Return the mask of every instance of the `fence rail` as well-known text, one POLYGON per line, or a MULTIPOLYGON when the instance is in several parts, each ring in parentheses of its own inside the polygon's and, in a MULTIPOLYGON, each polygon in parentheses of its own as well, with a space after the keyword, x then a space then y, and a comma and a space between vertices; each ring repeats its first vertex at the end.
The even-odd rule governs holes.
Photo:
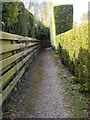
POLYGON ((40 42, 39 40, 27 37, 20 36, 4 32, 0 31, 1 34, 0 39, 0 79, 1 77, 0 84, 0 90, 1 94, 0 96, 2 96, 2 101, 0 103, 1 106, 2 104, 6 99, 16 84, 20 79, 24 73, 28 65, 33 59, 33 57, 37 54, 40 49, 40 42))

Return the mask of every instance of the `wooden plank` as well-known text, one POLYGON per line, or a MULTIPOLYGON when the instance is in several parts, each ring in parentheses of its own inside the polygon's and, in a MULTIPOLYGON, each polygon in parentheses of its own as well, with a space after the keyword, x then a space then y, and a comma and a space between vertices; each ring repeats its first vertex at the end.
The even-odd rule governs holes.
POLYGON ((11 50, 10 52, 3 54, 2 55, 2 60, 8 58, 13 55, 13 52, 11 50))
MULTIPOLYGON (((16 58, 14 58, 15 57, 15 55, 14 56, 10 57, 10 59, 8 58, 8 59, 6 59, 6 62, 7 60, 10 62, 8 64, 9 64, 16 60, 16 58), (11 59, 11 58, 13 58, 11 59), (9 59, 9 60, 8 59, 9 59), (11 61, 11 62, 10 61, 11 61)), ((4 64, 5 62, 3 64, 5 65, 2 68, 6 67, 7 65, 4 64)), ((32 48, 32 51, 34 48, 32 48)), ((24 52, 22 52, 22 55, 24 52)), ((0 70, 1 70, 1 67, 0 70)), ((2 63, 0 62, 2 64, 2 63)), ((1 73, 1 71, 0 72, 1 73)), ((6 68, 7 69, 7 68, 6 68)), ((5 70, 4 70, 5 71, 5 70)))
MULTIPOLYGON (((12 44, 6 45, 2 45, 2 51, 0 51, 0 55, 2 53, 8 52, 14 50, 15 50, 26 47, 25 43, 23 44, 12 44)), ((1 44, 0 46, 1 48, 1 44)))
MULTIPOLYGON (((8 65, 2 69, 2 66, 0 67, 1 71, 0 69, 0 74, 1 74, 9 68, 12 66, 10 64, 8 65)), ((30 54, 31 54, 31 53, 30 52, 30 54)), ((1 65, 2 65, 2 64, 1 63, 1 65)))
POLYGON ((3 103, 10 93, 16 84, 20 79, 24 73, 25 72, 25 68, 24 68, 20 71, 19 76, 18 74, 15 78, 3 92, 2 95, 2 103, 3 103))
POLYGON ((37 52, 38 48, 35 50, 35 54, 37 52))
POLYGON ((15 72, 21 68, 24 64, 25 63, 27 62, 30 57, 32 57, 32 54, 30 54, 26 57, 15 66, 11 69, 4 75, 3 75, 1 79, 2 79, 2 84, 0 80, 0 89, 1 87, 4 88, 4 86, 10 81, 10 77, 11 79, 12 77, 15 73, 15 72))
POLYGON ((32 42, 39 42, 41 41, 37 39, 33 39, 32 42))
MULTIPOLYGON (((10 52, 3 54, 2 55, 2 59, 4 59, 12 55, 13 54, 10 50, 10 52)), ((9 41, 2 41, 2 45, 1 43, 2 47, 2 51, 3 49, 3 45, 11 45, 11 42, 9 41)), ((2 52, 1 50, 0 52, 2 52)), ((0 45, 0 47, 1 47, 1 46, 0 45)))
POLYGON ((38 40, 34 40, 33 43, 40 43, 40 41, 38 40))
POLYGON ((40 45, 35 45, 38 47, 40 47, 40 45))
POLYGON ((31 43, 27 44, 28 48, 30 46, 33 46, 33 43, 31 43))
MULTIPOLYGON (((0 108, 2 108, 2 93, 0 93, 0 108)), ((2 118, 1 116, 0 118, 2 118)))
POLYGON ((9 33, 0 31, 0 34, 3 36, 0 36, 0 39, 7 40, 14 40, 18 41, 16 40, 27 41, 38 41, 36 42, 41 41, 33 38, 28 37, 24 37, 22 36, 9 33))
POLYGON ((34 50, 35 49, 39 46, 34 46, 34 50))
POLYGON ((2 46, 5 45, 11 44, 13 43, 9 40, 2 40, 2 46))
MULTIPOLYGON (((0 69, 0 74, 4 73, 4 72, 10 68, 11 68, 12 65, 10 64, 4 68, 1 70, 0 69)), ((2 68, 2 67, 1 66, 1 68, 2 68)))
POLYGON ((23 40, 24 40, 26 39, 22 36, 17 35, 5 32, 0 31, 2 35, 2 38, 0 35, 0 39, 7 40, 20 40, 18 39, 23 40))
POLYGON ((35 49, 34 53, 34 57, 36 55, 37 49, 35 49))
POLYGON ((34 46, 39 46, 41 44, 34 44, 34 46))
POLYGON ((7 83, 8 83, 16 71, 16 66, 14 67, 7 72, 4 76, 3 75, 1 79, 2 81, 2 87, 1 85, 1 80, 0 83, 0 89, 1 87, 3 88, 6 84, 7 83))
POLYGON ((10 93, 14 87, 21 77, 25 71, 25 68, 24 68, 20 71, 19 76, 18 74, 15 78, 10 84, 3 92, 2 96, 3 100, 2 98, 2 103, 3 103, 10 93))
MULTIPOLYGON (((4 54, 0 54, 0 56, 3 56, 0 58, 0 62, 2 59, 5 59, 13 55, 13 52, 11 51, 9 52, 4 54)), ((2 44, 0 44, 0 47, 4 48, 1 46, 6 45, 11 45, 11 42, 6 40, 7 41, 2 41, 2 44)), ((1 74, 11 67, 12 65, 13 64, 9 64, 8 66, 1 70, 0 71, 0 75, 1 74)), ((3 68, 1 67, 0 67, 0 69, 3 68)), ((0 51, 1 53, 3 52, 1 51, 0 51)), ((2 62, 1 63, 2 65, 2 62)))
POLYGON ((39 46, 36 50, 36 51, 39 50, 40 50, 40 48, 39 46))
MULTIPOLYGON (((0 87, 2 84, 2 88, 8 83, 16 72, 18 70, 25 64, 23 63, 26 63, 29 59, 31 60, 33 60, 29 58, 33 58, 34 54, 36 55, 40 48, 39 49, 40 45, 40 41, 39 40, 27 37, 25 37, 17 35, 4 32, 0 31, 2 35, 2 37, 0 37, 0 39, 4 39, 2 40, 3 42, 3 44, 0 44, 0 48, 1 46, 2 48, 0 51, 0 56, 3 52, 3 60, 0 61, 0 65, 3 65, 1 66, 0 67, 0 73, 1 73, 11 67, 13 62, 18 60, 20 58, 29 53, 31 54, 28 55, 21 61, 15 66, 2 76, 2 81, 0 81, 0 87), (12 55, 14 50, 21 49, 21 48, 25 48, 25 50, 14 55, 12 55), (15 43, 13 44, 11 44, 11 41, 15 41, 15 43), (17 44, 17 41, 21 42, 19 43, 21 44, 17 44), (21 43, 22 40, 25 43, 21 43), (30 47, 31 45, 31 48, 28 49, 28 47, 30 47)), ((22 70, 19 73, 7 87, 3 92, 3 99, 2 103, 3 103, 10 93, 16 84, 17 82, 23 74, 25 71, 25 65, 22 70)))
MULTIPOLYGON (((29 49, 24 51, 23 51, 17 54, 5 59, 1 61, 0 60, 0 64, 2 61, 2 68, 3 68, 15 61, 21 57, 32 51, 32 48, 29 49)), ((0 69, 1 71, 1 67, 0 69)))
POLYGON ((38 46, 36 46, 35 45, 34 50, 38 48, 38 46))
MULTIPOLYGON (((0 40, 0 52, 2 52, 2 40, 0 40)), ((0 56, 0 60, 1 58, 3 56, 0 56)))
POLYGON ((36 53, 35 51, 35 56, 36 56, 40 49, 37 49, 36 53))

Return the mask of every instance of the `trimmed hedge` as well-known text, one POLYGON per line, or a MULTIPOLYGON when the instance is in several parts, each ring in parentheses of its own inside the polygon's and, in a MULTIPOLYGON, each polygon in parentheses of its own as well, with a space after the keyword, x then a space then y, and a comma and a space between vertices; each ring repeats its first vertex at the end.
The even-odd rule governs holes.
POLYGON ((58 6, 54 6, 54 15, 56 30, 56 35, 58 35, 69 30, 73 28, 73 5, 60 5, 58 6))
POLYGON ((51 18, 50 33, 50 37, 52 46, 56 48, 56 37, 55 39, 56 35, 57 35, 67 31, 71 29, 72 29, 73 25, 73 5, 60 5, 58 6, 53 6, 52 11, 51 18))
POLYGON ((84 85, 86 90, 89 91, 90 91, 89 82, 90 84, 89 80, 90 76, 90 60, 89 62, 90 58, 90 51, 89 46, 88 42, 89 44, 88 31, 88 25, 87 23, 83 25, 78 28, 73 29, 67 32, 61 34, 57 36, 56 37, 56 43, 60 57, 62 61, 78 78, 79 82, 83 84, 84 85))
POLYGON ((56 34, 55 25, 54 12, 54 6, 52 9, 51 19, 50 28, 50 38, 51 44, 54 48, 56 45, 55 41, 57 40, 55 40, 56 34))

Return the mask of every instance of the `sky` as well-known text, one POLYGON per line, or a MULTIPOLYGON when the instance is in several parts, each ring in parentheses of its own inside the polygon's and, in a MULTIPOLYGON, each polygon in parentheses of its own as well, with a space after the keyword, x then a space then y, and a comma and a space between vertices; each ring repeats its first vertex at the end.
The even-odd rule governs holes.
POLYGON ((53 4, 56 5, 60 5, 69 4, 73 4, 74 13, 72 14, 74 14, 73 17, 74 21, 78 23, 79 25, 80 23, 80 19, 83 13, 88 12, 88 3, 90 0, 52 0, 53 4))
MULTIPOLYGON (((74 13, 73 13, 73 20, 79 24, 80 24, 80 19, 83 13, 88 12, 88 3, 90 0, 49 0, 52 1, 53 5, 64 5, 64 4, 73 4, 73 10, 74 10, 74 13)), ((43 0, 38 0, 38 2, 42 2, 43 0)), ((29 0, 24 0, 24 1, 29 1, 29 0)), ((23 1, 23 0, 22 0, 23 1)), ((48 0, 47 0, 48 1, 48 0)), ((28 3, 28 2, 27 3, 28 3)))

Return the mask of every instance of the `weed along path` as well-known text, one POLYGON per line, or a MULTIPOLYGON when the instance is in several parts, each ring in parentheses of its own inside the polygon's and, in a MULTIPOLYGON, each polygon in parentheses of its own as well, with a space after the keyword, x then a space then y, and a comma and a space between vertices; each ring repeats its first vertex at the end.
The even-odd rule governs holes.
POLYGON ((64 91, 60 81, 60 78, 58 72, 58 68, 55 64, 50 53, 50 50, 44 50, 40 52, 29 67, 24 76, 22 79, 23 80, 19 83, 11 94, 10 98, 5 103, 3 117, 7 117, 24 118, 69 118, 70 116, 70 112, 68 111, 66 102, 64 96, 64 91))

